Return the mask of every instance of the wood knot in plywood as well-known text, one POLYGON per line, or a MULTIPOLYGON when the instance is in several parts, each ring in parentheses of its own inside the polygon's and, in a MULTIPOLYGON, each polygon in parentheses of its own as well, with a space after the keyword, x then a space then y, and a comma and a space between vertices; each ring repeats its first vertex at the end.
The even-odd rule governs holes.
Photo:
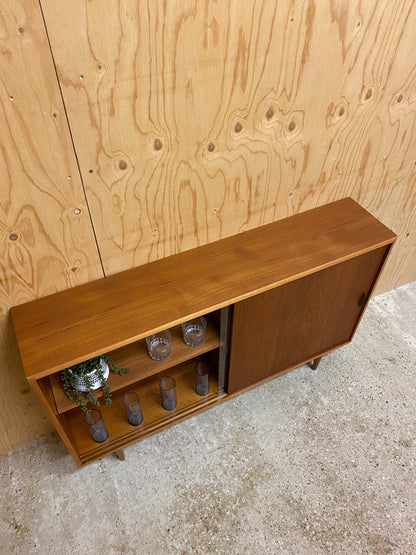
POLYGON ((368 84, 364 89, 362 94, 361 99, 362 102, 366 102, 371 99, 374 95, 374 87, 372 84, 368 84))
POLYGON ((234 132, 236 133, 240 133, 243 129, 243 124, 239 121, 237 121, 234 126, 234 132))
POLYGON ((267 119, 271 119, 274 115, 274 113, 275 113, 273 108, 271 107, 269 107, 266 113, 266 117, 267 119))
POLYGON ((287 142, 291 142, 300 134, 303 129, 304 125, 304 112, 300 111, 289 113, 286 122, 287 122, 285 127, 284 136, 287 142))
POLYGON ((156 138, 153 143, 153 146, 154 150, 159 151, 162 149, 163 145, 163 144, 160 138, 156 138))
POLYGON ((406 95, 407 90, 400 90, 394 92, 390 99, 389 106, 389 110, 392 124, 397 121, 401 121, 404 115, 404 111, 406 111, 409 107, 409 103, 405 101, 407 100, 406 95))
POLYGON ((331 103, 328 108, 327 112, 326 121, 327 127, 338 124, 343 121, 348 113, 348 103, 344 97, 338 104, 331 103))

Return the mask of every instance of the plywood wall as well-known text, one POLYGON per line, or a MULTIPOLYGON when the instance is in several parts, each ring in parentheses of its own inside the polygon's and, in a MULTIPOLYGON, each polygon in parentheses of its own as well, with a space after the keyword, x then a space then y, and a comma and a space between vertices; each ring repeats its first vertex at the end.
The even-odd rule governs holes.
POLYGON ((12 1, 0 3, 0 244, 0 452, 4 452, 38 437, 50 428, 47 418, 25 380, 12 325, 8 311, 11 306, 102 276, 102 270, 62 103, 38 3, 33 0, 12 1))
POLYGON ((332 200, 351 195, 389 225, 401 236, 380 287, 386 289, 416 277, 414 228, 416 221, 415 165, 416 51, 416 5, 410 0, 325 1, 231 0, 212 1, 182 0, 67 1, 41 0, 105 269, 111 273, 255 227, 332 200))
POLYGON ((106 275, 228 236, 346 196, 353 197, 400 235, 379 286, 380 292, 416 278, 416 0, 121 0, 18 0, 0 0, 1 92, 1 210, 0 223, 3 234, 1 260, 2 370, 6 385, 1 399, 11 397, 0 414, 8 431, 0 436, 0 448, 7 450, 47 430, 43 415, 26 389, 7 313, 9 306, 101 276, 100 254, 106 275))

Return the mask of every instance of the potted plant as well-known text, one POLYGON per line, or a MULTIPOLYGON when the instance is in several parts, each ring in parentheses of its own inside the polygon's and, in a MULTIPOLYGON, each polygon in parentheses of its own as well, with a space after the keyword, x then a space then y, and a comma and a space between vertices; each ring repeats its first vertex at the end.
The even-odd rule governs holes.
POLYGON ((85 412, 90 412, 88 405, 88 401, 96 406, 101 406, 99 401, 92 391, 102 387, 105 404, 110 406, 112 401, 110 391, 110 387, 107 381, 110 370, 120 375, 129 372, 129 369, 120 369, 108 355, 104 354, 64 369, 61 374, 63 387, 69 399, 75 401, 81 408, 85 412))

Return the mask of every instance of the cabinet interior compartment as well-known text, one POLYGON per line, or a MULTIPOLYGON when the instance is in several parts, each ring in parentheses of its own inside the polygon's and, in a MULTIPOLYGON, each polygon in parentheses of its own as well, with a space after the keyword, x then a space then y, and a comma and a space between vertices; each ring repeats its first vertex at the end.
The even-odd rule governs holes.
POLYGON ((207 396, 199 396, 195 391, 195 367, 197 360, 206 360, 207 357, 197 357, 167 369, 117 391, 112 396, 112 402, 111 406, 102 405, 99 409, 109 432, 109 437, 107 441, 101 444, 94 442, 84 421, 84 413, 78 406, 58 416, 64 419, 72 431, 76 449, 83 464, 119 449, 202 410, 218 402, 224 394, 218 392, 217 371, 216 367, 211 365, 210 380, 210 388, 207 396), (128 391, 135 391, 139 396, 144 421, 138 426, 132 426, 128 423, 122 400, 124 394, 128 391), (165 411, 162 406, 159 385, 160 378, 168 375, 175 378, 177 405, 173 411, 165 411))

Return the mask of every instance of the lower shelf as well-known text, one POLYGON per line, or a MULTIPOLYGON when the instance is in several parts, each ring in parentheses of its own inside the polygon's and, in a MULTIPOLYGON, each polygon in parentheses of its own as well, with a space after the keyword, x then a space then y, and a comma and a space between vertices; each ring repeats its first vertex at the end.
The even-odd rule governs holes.
POLYGON ((177 366, 120 391, 113 395, 112 405, 99 407, 109 433, 109 438, 101 444, 94 441, 84 420, 84 413, 79 409, 72 410, 59 417, 66 420, 72 430, 74 446, 80 458, 81 464, 86 464, 118 450, 166 427, 205 409, 219 402, 225 397, 225 393, 217 391, 217 377, 214 370, 210 376, 210 390, 207 396, 201 397, 195 393, 195 359, 177 366), (143 422, 138 426, 131 426, 127 420, 122 400, 124 394, 127 390, 134 391, 139 395, 143 416, 143 422), (159 385, 159 379, 164 375, 169 375, 175 378, 176 384, 177 407, 172 411, 165 411, 161 404, 159 385))

